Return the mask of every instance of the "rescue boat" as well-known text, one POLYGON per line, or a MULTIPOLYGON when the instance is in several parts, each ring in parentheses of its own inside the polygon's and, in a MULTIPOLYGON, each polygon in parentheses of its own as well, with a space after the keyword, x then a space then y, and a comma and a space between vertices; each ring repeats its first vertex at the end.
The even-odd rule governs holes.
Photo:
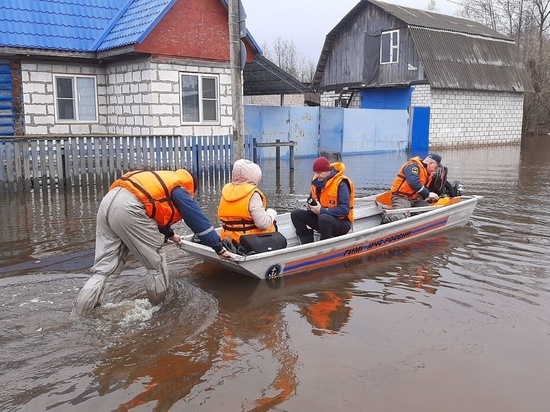
POLYGON ((444 231, 465 226, 470 219, 481 196, 467 196, 447 197, 430 206, 404 209, 391 209, 389 192, 355 199, 355 220, 349 234, 323 240, 316 240, 312 243, 300 244, 290 218, 290 213, 281 214, 277 218, 278 231, 286 238, 287 244, 286 248, 240 256, 238 261, 233 262, 221 260, 211 248, 193 241, 193 235, 183 237, 180 247, 186 252, 214 265, 255 278, 271 280, 278 277, 294 275, 341 263, 350 259, 354 259, 379 252, 385 249, 439 234, 444 231), (382 224, 383 218, 388 214, 406 214, 406 218, 382 224))

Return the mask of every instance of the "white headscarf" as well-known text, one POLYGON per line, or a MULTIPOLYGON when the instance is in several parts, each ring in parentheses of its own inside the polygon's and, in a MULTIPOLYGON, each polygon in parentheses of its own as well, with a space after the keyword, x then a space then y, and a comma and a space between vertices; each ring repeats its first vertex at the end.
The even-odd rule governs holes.
POLYGON ((251 161, 246 159, 239 159, 234 163, 232 173, 232 183, 238 185, 238 184, 247 183, 252 184, 258 186, 261 180, 262 176, 261 168, 258 165, 251 161))

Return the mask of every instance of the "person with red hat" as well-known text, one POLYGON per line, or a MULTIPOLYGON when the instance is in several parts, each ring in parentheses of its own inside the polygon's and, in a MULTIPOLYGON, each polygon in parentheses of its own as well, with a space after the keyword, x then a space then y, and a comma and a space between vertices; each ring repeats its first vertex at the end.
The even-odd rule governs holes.
MULTIPOLYGON (((397 209, 424 206, 428 206, 430 202, 437 202, 440 196, 436 193, 429 190, 430 183, 436 171, 441 165, 442 157, 434 153, 430 153, 423 159, 420 157, 413 157, 403 164, 394 180, 391 188, 392 200, 392 208, 397 209)), ((405 214, 393 214, 384 216, 383 223, 399 220, 408 216, 405 214)))
POLYGON ((314 242, 313 231, 318 231, 322 240, 342 235, 349 232, 354 219, 353 211, 355 194, 353 181, 344 175, 345 165, 341 162, 330 163, 326 157, 318 157, 313 164, 314 175, 311 183, 310 196, 307 203, 307 210, 300 208, 291 211, 291 219, 301 243, 304 244, 314 242))

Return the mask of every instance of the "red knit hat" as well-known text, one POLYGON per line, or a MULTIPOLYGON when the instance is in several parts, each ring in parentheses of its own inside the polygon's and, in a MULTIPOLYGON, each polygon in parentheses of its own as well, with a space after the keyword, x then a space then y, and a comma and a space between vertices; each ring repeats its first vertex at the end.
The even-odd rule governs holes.
POLYGON ((319 157, 314 161, 313 166, 313 170, 315 173, 328 172, 330 171, 330 163, 328 159, 324 157, 319 157))

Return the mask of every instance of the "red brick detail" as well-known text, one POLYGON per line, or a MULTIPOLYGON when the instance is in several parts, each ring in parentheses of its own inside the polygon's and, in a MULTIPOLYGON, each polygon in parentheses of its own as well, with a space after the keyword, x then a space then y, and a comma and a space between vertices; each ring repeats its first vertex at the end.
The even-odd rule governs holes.
MULTIPOLYGON (((135 47, 135 51, 160 55, 229 62, 230 58, 229 41, 228 11, 219 0, 178 0, 143 42, 135 47)), ((253 61, 253 52, 247 43, 247 61, 253 61)))

